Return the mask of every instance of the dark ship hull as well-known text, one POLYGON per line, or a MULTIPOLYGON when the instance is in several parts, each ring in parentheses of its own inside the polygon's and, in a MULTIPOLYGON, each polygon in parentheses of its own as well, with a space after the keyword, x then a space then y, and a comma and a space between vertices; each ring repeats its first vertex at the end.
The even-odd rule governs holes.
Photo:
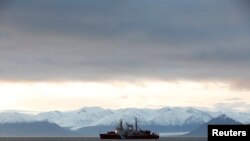
POLYGON ((104 134, 100 134, 100 138, 103 139, 122 139, 120 135, 112 135, 104 134))
POLYGON ((113 135, 104 134, 100 134, 100 138, 103 139, 159 139, 159 136, 157 135, 132 135, 130 136, 126 135, 128 136, 113 135))
POLYGON ((159 136, 157 135, 133 135, 135 136, 131 135, 133 136, 125 136, 125 139, 159 139, 159 136))

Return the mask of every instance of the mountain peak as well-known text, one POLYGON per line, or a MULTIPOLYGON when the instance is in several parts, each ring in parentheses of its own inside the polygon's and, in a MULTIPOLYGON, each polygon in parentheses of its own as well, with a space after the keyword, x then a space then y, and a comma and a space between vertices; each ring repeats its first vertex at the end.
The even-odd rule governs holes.
POLYGON ((89 110, 87 111, 92 110, 105 110, 103 108, 96 106, 91 106, 89 107, 83 107, 79 110, 89 110))
POLYGON ((219 117, 214 118, 209 121, 208 120, 208 124, 241 124, 241 123, 229 117, 225 114, 222 114, 218 116, 219 117))
POLYGON ((241 124, 241 123, 228 117, 224 114, 220 114, 222 115, 217 116, 219 117, 213 118, 206 123, 203 124, 191 132, 185 135, 186 136, 207 136, 207 126, 210 125, 214 125, 229 124, 233 125, 237 124, 241 124))
POLYGON ((226 114, 222 114, 220 115, 216 118, 223 119, 228 119, 229 118, 226 114))
POLYGON ((89 112, 93 113, 102 111, 105 110, 100 107, 94 106, 92 107, 82 107, 82 108, 78 110, 78 114, 83 113, 89 112))

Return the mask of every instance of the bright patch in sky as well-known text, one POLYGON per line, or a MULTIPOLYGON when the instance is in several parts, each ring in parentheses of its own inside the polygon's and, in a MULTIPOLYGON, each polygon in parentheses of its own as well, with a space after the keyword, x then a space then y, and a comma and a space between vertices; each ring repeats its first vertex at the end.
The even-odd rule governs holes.
MULTIPOLYGON (((146 108, 160 108, 166 106, 190 106, 210 108, 214 108, 222 103, 231 105, 235 103, 236 101, 244 103, 248 103, 250 99, 249 91, 232 90, 228 84, 219 82, 204 82, 182 81, 172 81, 168 82, 164 81, 145 81, 133 82, 111 81, 109 82, 14 82, 16 83, 4 82, 0 82, 0 97, 1 101, 0 106, 0 110, 14 109, 36 111, 61 110, 70 110, 79 108, 85 106, 98 106, 106 108, 114 108, 112 109, 129 107, 146 108), (236 94, 238 98, 235 98, 236 94)), ((240 105, 244 107, 234 107, 240 110, 247 110, 246 105, 240 105)))

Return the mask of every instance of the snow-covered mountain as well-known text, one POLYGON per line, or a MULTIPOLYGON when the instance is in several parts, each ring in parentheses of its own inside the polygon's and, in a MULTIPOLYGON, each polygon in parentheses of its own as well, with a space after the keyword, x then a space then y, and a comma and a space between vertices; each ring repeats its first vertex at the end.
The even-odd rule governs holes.
POLYGON ((35 119, 34 116, 31 115, 18 112, 14 111, 16 112, 1 112, 0 115, 0 124, 5 123, 17 123, 28 122, 32 122, 37 121, 36 117, 35 119))
MULTIPOLYGON (((151 126, 175 126, 200 125, 224 113, 221 112, 211 112, 207 111, 199 110, 195 108, 187 107, 166 107, 159 109, 145 109, 129 108, 114 110, 107 109, 103 109, 99 107, 85 107, 78 110, 65 112, 57 111, 44 112, 34 115, 22 113, 14 112, 4 112, 0 113, 0 123, 15 123, 26 122, 43 121, 47 121, 55 123, 62 127, 66 127, 75 130, 79 129, 83 127, 102 126, 113 126, 120 118, 129 123, 134 123, 134 117, 138 117, 140 125, 151 126)), ((250 113, 225 113, 231 118, 240 122, 245 123, 250 123, 250 113)))
POLYGON ((192 124, 202 123, 206 122, 212 118, 213 117, 206 112, 192 108, 191 107, 187 108, 174 107, 172 108, 164 108, 157 110, 157 114, 153 120, 151 121, 155 123, 153 124, 162 125, 175 125, 192 124))
MULTIPOLYGON (((61 114, 63 115, 59 119, 53 120, 51 117, 50 120, 64 127, 69 127, 74 130, 83 127, 92 126, 109 125, 113 125, 119 121, 119 119, 123 119, 125 121, 130 123, 133 122, 136 116, 139 120, 139 124, 144 125, 155 125, 168 126, 188 124, 201 124, 208 121, 212 118, 214 118, 207 113, 193 108, 181 108, 177 107, 171 108, 164 108, 156 110, 152 109, 144 109, 130 108, 114 110, 108 110, 102 109, 98 107, 94 107, 90 108, 83 108, 80 110, 61 114)), ((43 119, 48 119, 47 117, 43 119)))
POLYGON ((242 123, 246 124, 250 124, 250 113, 236 112, 226 112, 225 114, 231 118, 236 120, 242 123))
POLYGON ((67 127, 73 129, 77 129, 83 127, 96 125, 101 119, 105 117, 113 114, 114 113, 110 110, 103 109, 99 107, 87 107, 74 111, 63 112, 57 111, 47 112, 41 113, 35 116, 36 119, 39 120, 47 120, 51 122, 57 123, 59 125, 63 127, 67 127))

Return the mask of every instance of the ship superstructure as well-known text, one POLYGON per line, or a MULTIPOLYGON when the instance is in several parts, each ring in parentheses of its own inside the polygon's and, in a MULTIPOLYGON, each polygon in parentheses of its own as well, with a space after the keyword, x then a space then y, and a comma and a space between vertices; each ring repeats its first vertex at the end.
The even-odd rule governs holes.
POLYGON ((134 125, 126 123, 126 128, 123 127, 123 122, 121 119, 115 128, 115 131, 110 131, 105 134, 100 134, 100 138, 103 139, 157 139, 159 138, 159 134, 155 133, 151 133, 151 131, 149 130, 143 130, 139 128, 138 127, 138 121, 136 117, 135 119, 135 123, 134 125))

